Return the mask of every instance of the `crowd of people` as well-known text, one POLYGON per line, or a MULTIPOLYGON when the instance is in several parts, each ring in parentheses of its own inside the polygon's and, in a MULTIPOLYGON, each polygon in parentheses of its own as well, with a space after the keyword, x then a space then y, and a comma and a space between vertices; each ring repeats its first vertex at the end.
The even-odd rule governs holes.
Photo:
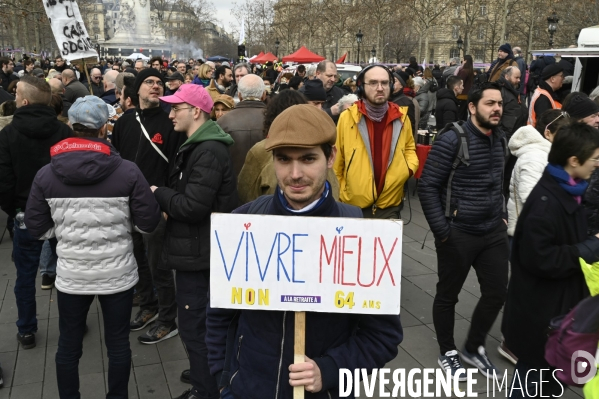
MULTIPOLYGON (((552 318, 566 313, 589 294, 578 258, 590 264, 599 261, 599 139, 599 89, 590 94, 568 91, 569 61, 541 58, 527 66, 519 48, 501 44, 497 58, 487 70, 476 70, 469 54, 443 68, 420 66, 412 56, 409 66, 368 64, 355 77, 342 81, 333 61, 278 71, 271 62, 262 69, 247 63, 148 60, 105 60, 87 70, 57 57, 52 61, 0 59, 0 206, 7 215, 17 275, 14 291, 18 307, 17 340, 23 349, 35 348, 37 331, 35 281, 39 269, 42 289, 57 289, 60 336, 55 360, 60 398, 79 398, 78 368, 90 305, 97 295, 102 309, 109 366, 107 398, 127 398, 131 359, 130 332, 147 330, 136 337, 139 344, 152 345, 180 335, 189 356, 190 368, 181 372, 181 380, 192 385, 179 399, 251 397, 291 397, 294 386, 303 386, 311 398, 339 397, 339 369, 379 368, 393 359, 404 336, 399 315, 352 315, 307 313, 305 363, 293 364, 293 319, 284 312, 234 311, 210 307, 210 218, 212 212, 301 216, 401 219, 408 181, 425 161, 417 156, 416 145, 419 128, 437 133, 418 183, 418 196, 435 241, 439 277, 432 312, 440 353, 438 365, 461 381, 465 379, 463 362, 490 377, 497 371, 486 352, 486 337, 504 305, 502 328, 504 339, 498 349, 521 373, 549 367, 544 357, 545 330, 552 318), (482 291, 461 350, 454 340, 455 305, 471 266, 476 272, 482 291), (131 320, 131 306, 140 307, 131 320)), ((534 374, 526 383, 540 383, 543 374, 534 374)), ((557 392, 564 386, 556 381, 546 391, 557 392)))

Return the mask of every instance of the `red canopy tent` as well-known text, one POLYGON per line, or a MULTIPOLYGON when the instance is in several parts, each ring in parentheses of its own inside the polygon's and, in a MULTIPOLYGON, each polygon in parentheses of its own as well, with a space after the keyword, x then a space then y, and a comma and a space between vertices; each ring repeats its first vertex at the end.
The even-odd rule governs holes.
POLYGON ((294 62, 301 63, 318 62, 326 59, 325 58, 308 50, 306 47, 303 46, 295 52, 282 58, 282 62, 294 62))
POLYGON ((270 52, 269 52, 259 57, 257 57, 254 59, 250 61, 255 64, 260 63, 264 63, 268 61, 269 61, 273 62, 278 60, 278 57, 274 55, 270 52))
POLYGON ((260 57, 264 56, 264 52, 261 51, 260 53, 250 58, 249 59, 250 62, 254 62, 252 61, 260 57))

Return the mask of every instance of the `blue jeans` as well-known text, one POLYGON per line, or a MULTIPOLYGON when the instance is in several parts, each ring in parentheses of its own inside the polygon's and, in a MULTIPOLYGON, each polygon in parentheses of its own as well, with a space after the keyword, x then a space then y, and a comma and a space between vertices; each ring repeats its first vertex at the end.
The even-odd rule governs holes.
POLYGON ((511 392, 510 399, 531 398, 541 397, 541 392, 544 397, 561 397, 566 390, 567 386, 557 381, 553 376, 554 369, 544 369, 541 373, 538 367, 532 367, 518 360, 515 368, 510 391, 511 392), (518 374, 519 380, 515 379, 518 374))
MULTIPOLYGON (((78 366, 82 351, 82 344, 86 326, 86 319, 90 306, 94 299, 95 295, 76 295, 64 293, 58 290, 57 294, 59 314, 59 329, 60 333, 57 352, 55 358, 59 395, 61 399, 80 399, 78 366)), ((104 324, 104 335, 109 361, 108 366, 108 388, 107 399, 128 399, 128 383, 130 375, 131 361, 131 354, 129 338, 130 328, 130 319, 133 296, 133 288, 126 291, 107 295, 97 295, 101 306, 104 324)))
POLYGON ((36 239, 29 234, 27 229, 21 229, 15 225, 13 244, 14 261, 17 272, 17 277, 14 290, 18 312, 17 328, 20 334, 37 332, 36 303, 35 295, 36 291, 35 285, 35 281, 40 261, 40 255, 42 251, 43 242, 36 239))
POLYGON ((40 275, 46 274, 50 276, 56 276, 56 270, 57 260, 56 247, 57 243, 56 239, 45 240, 42 247, 42 251, 40 257, 40 262, 39 266, 40 270, 40 275))

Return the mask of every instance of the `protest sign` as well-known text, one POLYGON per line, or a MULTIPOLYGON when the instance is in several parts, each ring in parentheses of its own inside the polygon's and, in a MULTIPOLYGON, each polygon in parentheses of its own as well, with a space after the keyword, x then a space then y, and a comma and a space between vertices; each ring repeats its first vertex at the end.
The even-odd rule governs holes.
POLYGON ((400 293, 403 225, 400 220, 385 220, 305 217, 288 217, 263 215, 220 214, 214 213, 211 220, 211 250, 210 301, 212 307, 240 309, 306 311, 336 313, 375 314, 400 314, 400 293))
POLYGON ((86 29, 77 4, 76 0, 43 0, 44 7, 47 15, 62 58, 66 60, 89 59, 98 60, 98 55, 88 34, 86 29))

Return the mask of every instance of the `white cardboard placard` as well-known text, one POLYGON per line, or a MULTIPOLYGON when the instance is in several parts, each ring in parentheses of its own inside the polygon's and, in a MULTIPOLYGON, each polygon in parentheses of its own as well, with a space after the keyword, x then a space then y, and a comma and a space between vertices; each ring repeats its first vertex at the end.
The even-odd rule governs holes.
POLYGON ((376 314, 399 314, 401 273, 403 223, 399 220, 386 220, 258 215, 213 213, 211 217, 211 252, 210 301, 212 307, 238 309, 306 311, 335 313, 376 314))
POLYGON ((70 60, 94 58, 96 61, 98 56, 91 39, 88 34, 77 4, 76 0, 43 0, 44 7, 48 18, 62 58, 66 60, 70 60))

